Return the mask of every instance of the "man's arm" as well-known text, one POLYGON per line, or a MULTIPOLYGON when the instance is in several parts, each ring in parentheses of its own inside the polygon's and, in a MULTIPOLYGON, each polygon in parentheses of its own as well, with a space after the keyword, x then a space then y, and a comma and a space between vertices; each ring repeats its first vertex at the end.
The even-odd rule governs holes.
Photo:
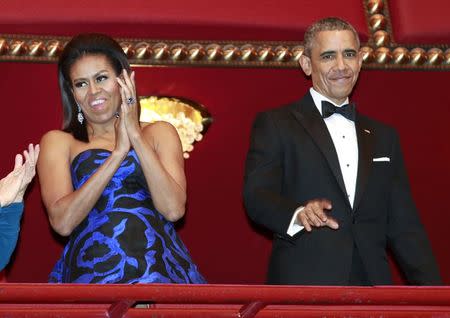
POLYGON ((282 183, 284 170, 283 163, 283 149, 282 140, 280 133, 273 120, 268 113, 261 113, 257 115, 252 128, 250 145, 246 160, 244 184, 244 201, 249 217, 255 222, 278 234, 286 235, 290 223, 295 210, 299 207, 299 203, 286 197, 282 196, 282 183))
POLYGON ((395 133, 393 145, 393 160, 392 162, 394 171, 390 202, 390 207, 388 223, 388 242, 393 252, 409 283, 415 285, 440 285, 442 283, 437 264, 432 252, 431 247, 414 203, 412 197, 398 137, 395 133))
POLYGON ((333 229, 338 229, 338 223, 331 217, 327 215, 326 211, 331 209, 331 202, 326 199, 314 199, 302 204, 282 195, 282 182, 285 172, 284 162, 283 139, 275 122, 268 113, 260 113, 256 118, 252 129, 250 145, 246 163, 244 186, 244 200, 248 214, 252 220, 278 234, 291 237, 303 230, 310 231, 317 227, 327 226, 333 229))

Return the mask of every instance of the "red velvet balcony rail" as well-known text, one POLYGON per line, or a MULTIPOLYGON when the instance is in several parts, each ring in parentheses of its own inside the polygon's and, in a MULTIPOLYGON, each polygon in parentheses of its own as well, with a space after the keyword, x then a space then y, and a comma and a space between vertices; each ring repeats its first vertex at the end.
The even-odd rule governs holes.
POLYGON ((402 286, 366 287, 321 287, 297 286, 224 285, 161 285, 157 284, 141 285, 89 285, 67 284, 63 285, 45 284, 20 284, 6 283, 0 285, 0 317, 168 317, 297 317, 384 317, 450 317, 450 287, 406 287, 402 286))

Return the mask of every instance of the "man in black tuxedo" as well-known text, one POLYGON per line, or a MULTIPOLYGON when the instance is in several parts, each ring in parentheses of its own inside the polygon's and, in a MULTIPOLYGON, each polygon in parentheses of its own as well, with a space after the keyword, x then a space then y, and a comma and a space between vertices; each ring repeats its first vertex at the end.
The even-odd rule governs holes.
POLYGON ((357 80, 362 63, 357 32, 351 25, 339 18, 326 18, 315 23, 306 31, 304 40, 305 50, 299 61, 304 73, 312 78, 313 87, 302 99, 287 106, 258 114, 253 126, 245 173, 244 200, 250 219, 274 232, 273 245, 268 274, 268 284, 330 285, 383 285, 392 283, 386 252, 387 247, 392 250, 409 283, 419 285, 441 284, 441 278, 425 232, 412 199, 397 134, 394 129, 355 112, 354 104, 349 104, 349 97, 357 80))

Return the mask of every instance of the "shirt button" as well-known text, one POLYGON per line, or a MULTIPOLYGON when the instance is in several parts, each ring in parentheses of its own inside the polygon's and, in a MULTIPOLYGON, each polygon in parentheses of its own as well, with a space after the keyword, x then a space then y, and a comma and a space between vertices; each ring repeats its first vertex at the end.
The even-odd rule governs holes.
POLYGON ((345 166, 349 167, 351 165, 348 164, 345 166))

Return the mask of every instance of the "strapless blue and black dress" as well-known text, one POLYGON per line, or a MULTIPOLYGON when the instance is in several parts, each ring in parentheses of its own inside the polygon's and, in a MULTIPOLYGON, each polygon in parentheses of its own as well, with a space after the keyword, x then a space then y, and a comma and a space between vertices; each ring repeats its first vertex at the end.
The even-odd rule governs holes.
MULTIPOLYGON (((49 276, 49 282, 60 283, 123 283, 127 284, 140 283, 206 283, 190 256, 185 246, 175 231, 173 223, 166 220, 154 207, 140 163, 135 151, 131 150, 112 178, 94 207, 71 235, 62 255, 49 276)), ((83 152, 74 158, 71 166, 72 178, 74 189, 81 187, 110 155, 109 151, 101 149, 92 149, 83 152)))

